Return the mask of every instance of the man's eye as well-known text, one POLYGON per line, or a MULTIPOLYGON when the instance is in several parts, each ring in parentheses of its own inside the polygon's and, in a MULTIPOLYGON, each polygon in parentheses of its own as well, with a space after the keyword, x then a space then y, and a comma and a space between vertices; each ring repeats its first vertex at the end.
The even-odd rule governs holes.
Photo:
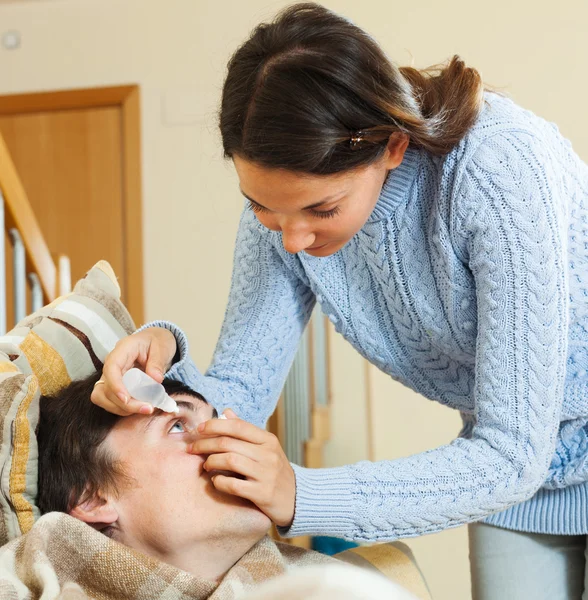
POLYGON ((186 432, 186 429, 183 422, 181 421, 176 421, 172 426, 170 429, 170 433, 182 433, 186 432))

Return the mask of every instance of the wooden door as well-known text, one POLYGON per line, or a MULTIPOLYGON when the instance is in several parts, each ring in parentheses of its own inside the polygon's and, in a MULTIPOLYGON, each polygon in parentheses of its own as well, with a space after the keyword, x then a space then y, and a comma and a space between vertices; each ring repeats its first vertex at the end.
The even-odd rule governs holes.
POLYGON ((123 299, 138 325, 143 321, 143 308, 141 236, 142 223, 136 197, 130 198, 129 176, 137 178, 138 173, 129 173, 129 163, 139 165, 138 156, 129 162, 129 149, 138 150, 138 141, 128 139, 128 116, 123 103, 108 102, 101 106, 100 90, 95 90, 96 102, 92 105, 91 90, 84 90, 88 93, 82 106, 68 106, 66 92, 46 96, 47 110, 42 109, 42 94, 34 94, 36 102, 20 113, 12 96, 12 110, 3 110, 0 97, 0 133, 4 138, 50 251, 55 255, 66 254, 71 260, 72 281, 79 280, 97 260, 104 259, 111 264, 119 279, 123 299), (61 104, 52 101, 55 96, 60 96, 61 104))

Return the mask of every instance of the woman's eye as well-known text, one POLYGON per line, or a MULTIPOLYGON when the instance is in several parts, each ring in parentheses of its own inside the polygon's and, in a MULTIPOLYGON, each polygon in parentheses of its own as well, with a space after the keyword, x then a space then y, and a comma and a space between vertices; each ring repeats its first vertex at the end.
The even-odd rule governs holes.
POLYGON ((269 212, 268 209, 258 204, 251 201, 249 201, 249 209, 256 213, 265 212, 269 212))
POLYGON ((332 209, 327 211, 319 211, 313 210, 312 213, 315 217, 322 218, 329 218, 334 217, 339 214, 340 210, 340 206, 337 206, 332 209))
POLYGON ((170 429, 170 433, 182 433, 186 432, 186 429, 184 425, 181 421, 176 421, 172 426, 170 429))

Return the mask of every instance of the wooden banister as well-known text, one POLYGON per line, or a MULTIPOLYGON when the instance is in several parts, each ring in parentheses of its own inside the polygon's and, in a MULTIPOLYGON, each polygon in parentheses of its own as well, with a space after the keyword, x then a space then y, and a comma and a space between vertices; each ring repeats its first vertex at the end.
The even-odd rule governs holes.
POLYGON ((37 273, 46 301, 51 302, 56 298, 56 268, 33 211, 23 186, 2 136, 0 134, 0 190, 3 196, 5 207, 5 226, 7 231, 15 227, 20 233, 26 253, 27 272, 37 273))

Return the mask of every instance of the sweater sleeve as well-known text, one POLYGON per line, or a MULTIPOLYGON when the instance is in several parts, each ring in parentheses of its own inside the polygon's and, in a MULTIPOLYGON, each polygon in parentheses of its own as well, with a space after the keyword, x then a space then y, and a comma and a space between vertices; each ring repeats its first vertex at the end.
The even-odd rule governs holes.
POLYGON ((310 317, 315 301, 314 295, 308 287, 286 264, 271 242, 269 232, 261 227, 252 212, 246 208, 241 219, 236 244, 230 294, 223 324, 211 364, 206 374, 202 375, 190 357, 186 337, 180 329, 169 323, 161 321, 148 324, 142 328, 157 325, 170 329, 176 337, 181 359, 168 371, 168 376, 181 380, 202 394, 220 412, 229 406, 242 418, 262 427, 273 411, 297 349, 300 337, 310 317))
POLYGON ((339 468, 313 470, 295 467, 297 486, 295 519, 285 535, 328 534, 361 541, 382 541, 425 534, 475 521, 532 497, 544 481, 555 449, 566 367, 567 303, 565 209, 547 151, 528 133, 497 134, 482 144, 464 168, 454 201, 467 237, 467 260, 475 280, 478 312, 474 394, 476 423, 471 439, 458 439, 445 446, 409 457, 375 463, 365 462, 339 468))

